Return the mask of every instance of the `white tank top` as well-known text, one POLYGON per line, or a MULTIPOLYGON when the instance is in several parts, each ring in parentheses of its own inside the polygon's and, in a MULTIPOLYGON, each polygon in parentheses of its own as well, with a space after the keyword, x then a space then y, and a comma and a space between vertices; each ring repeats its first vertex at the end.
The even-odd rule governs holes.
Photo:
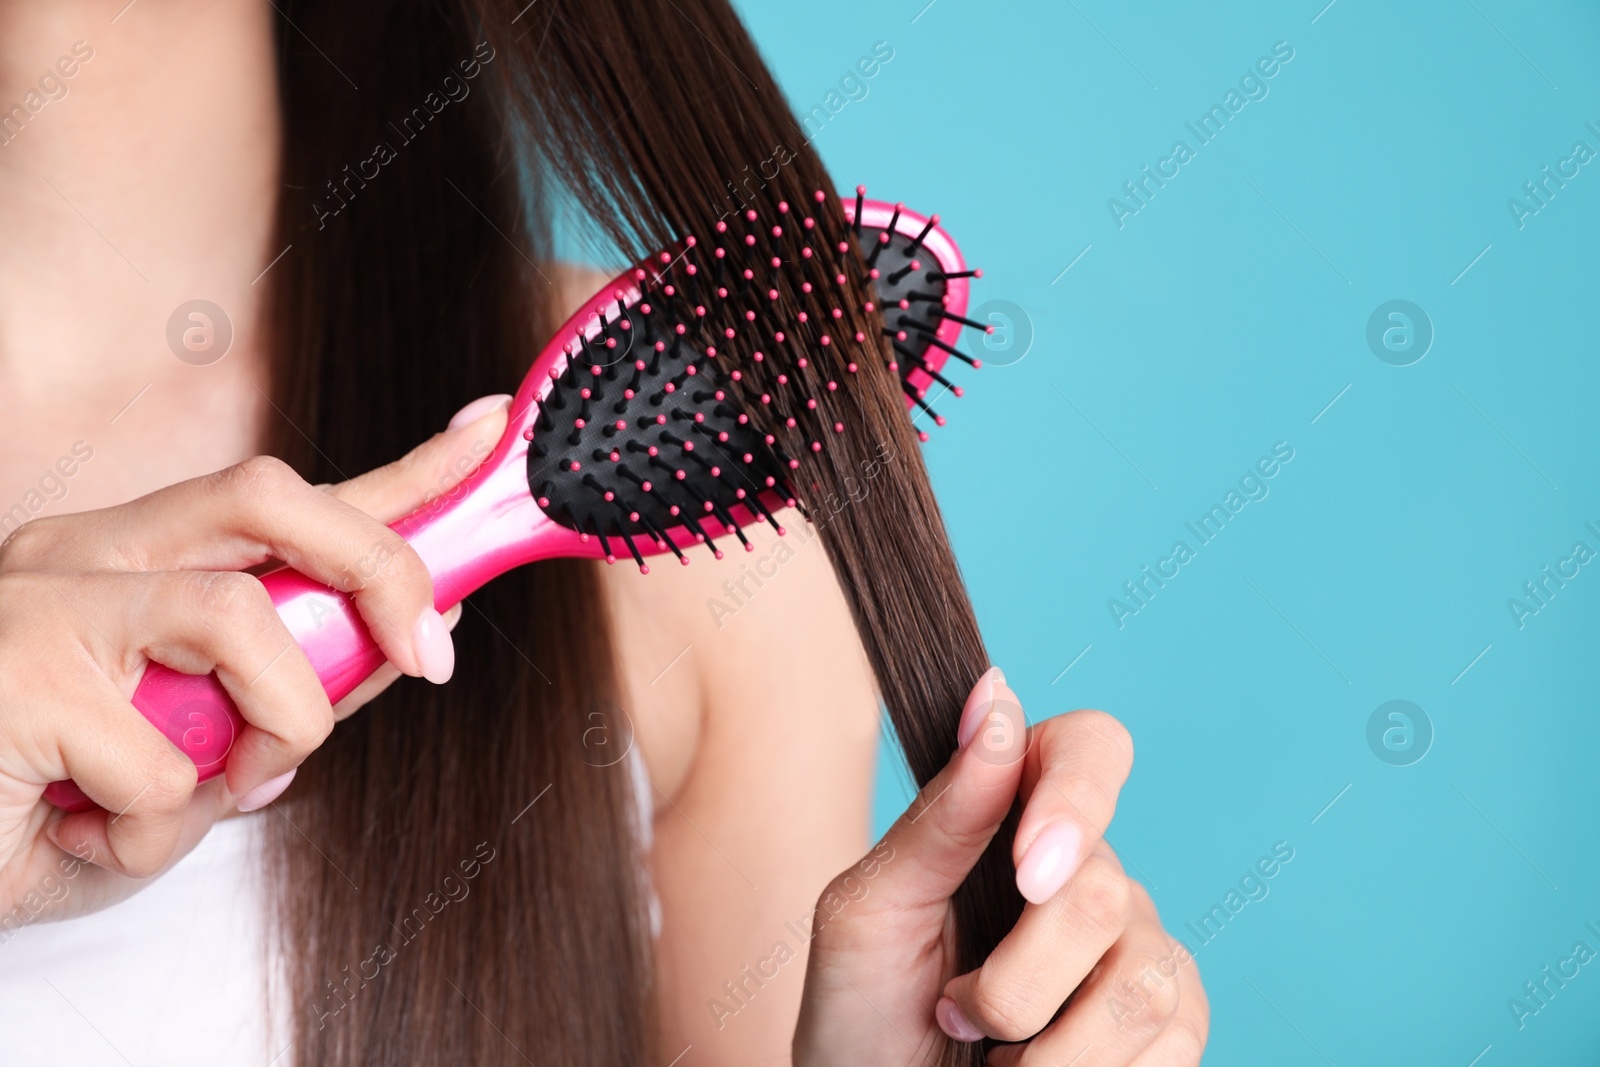
POLYGON ((192 852, 135 896, 105 909, 73 920, 24 926, 0 938, 0 1062, 21 1067, 93 1067, 239 1065, 286 1067, 292 1057, 271 1043, 266 994, 264 903, 259 886, 259 832, 266 813, 225 819, 214 826, 192 852))
MULTIPOLYGON (((274 1020, 268 1007, 284 1005, 282 996, 269 998, 268 935, 261 884, 260 837, 264 819, 275 817, 269 810, 219 821, 188 855, 134 897, 97 912, 64 922, 38 923, 0 934, 0 1065, 21 1067, 293 1067, 286 1019, 274 1020)), ((635 787, 641 840, 648 851, 652 836, 653 789, 636 747, 627 756, 635 787)), ((660 935, 661 905, 643 871, 652 933, 660 935)))

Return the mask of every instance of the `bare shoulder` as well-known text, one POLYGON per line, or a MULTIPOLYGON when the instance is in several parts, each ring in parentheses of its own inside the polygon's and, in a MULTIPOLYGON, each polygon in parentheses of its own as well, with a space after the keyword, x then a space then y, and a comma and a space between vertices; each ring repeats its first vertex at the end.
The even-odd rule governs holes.
POLYGON ((876 698, 870 671, 846 602, 819 535, 796 511, 776 515, 788 533, 780 538, 769 525, 746 529, 752 550, 746 552, 731 538, 721 545, 726 557, 719 561, 704 547, 689 552, 690 565, 679 565, 671 555, 653 558, 649 576, 624 563, 606 569, 604 580, 623 685, 639 718, 638 727, 652 778, 669 796, 680 790, 696 763, 702 771, 720 757, 748 759, 772 747, 792 729, 836 734, 841 727, 858 742, 871 746, 877 737, 876 698))

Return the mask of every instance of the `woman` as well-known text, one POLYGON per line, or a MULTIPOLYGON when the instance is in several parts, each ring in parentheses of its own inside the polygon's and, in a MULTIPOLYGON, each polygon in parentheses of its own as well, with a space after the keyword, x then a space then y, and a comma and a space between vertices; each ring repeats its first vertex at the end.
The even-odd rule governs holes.
POLYGON ((961 716, 961 748, 879 846, 864 842, 878 713, 873 675, 827 552, 758 536, 754 551, 782 565, 730 615, 707 608, 736 574, 729 563, 636 572, 558 561, 506 576, 442 620, 420 561, 382 525, 459 482, 504 427, 505 396, 542 340, 602 279, 548 260, 549 176, 563 177, 620 243, 715 204, 738 152, 694 158, 695 144, 736 144, 747 112, 776 108, 770 78, 722 3, 551 3, 497 7, 79 0, 49 7, 13 0, 0 7, 0 413, 12 432, 0 458, 10 537, 0 554, 0 1028, 10 1061, 579 1063, 956 1062, 961 1042, 996 1038, 993 1063, 1194 1064, 1204 1043, 1207 1009, 1195 970, 1101 838, 1132 756, 1125 732, 1102 713, 1078 712, 1036 726, 1026 750, 990 737, 1017 700, 997 671, 980 677, 961 716), (352 593, 392 665, 334 709, 246 569, 274 558, 352 593), (220 676, 248 719, 223 776, 206 783, 127 703, 147 660, 220 676), (997 831, 1030 906, 981 969, 958 974, 948 902, 997 831), (71 776, 108 810, 63 817, 39 799, 45 783, 71 776), (626 152, 642 201, 598 195, 626 152), (647 173, 665 143, 683 156, 647 173))

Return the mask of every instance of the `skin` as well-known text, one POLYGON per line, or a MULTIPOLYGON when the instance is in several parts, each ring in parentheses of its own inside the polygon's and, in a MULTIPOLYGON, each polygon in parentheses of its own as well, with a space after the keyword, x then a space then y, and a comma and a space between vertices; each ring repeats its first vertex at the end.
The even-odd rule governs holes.
MULTIPOLYGON (((430 440, 392 466, 339 486, 309 487, 277 464, 254 458, 267 407, 256 279, 273 259, 271 218, 280 142, 269 3, 177 0, 37 2, 0 0, 0 105, 18 101, 77 39, 96 53, 0 155, 0 454, 0 510, 22 500, 80 439, 94 453, 0 552, 0 915, 76 854, 87 859, 52 919, 106 906, 168 869, 252 788, 296 766, 343 718, 400 675, 422 673, 412 627, 431 598, 429 577, 402 544, 382 574, 353 582, 388 523, 416 506, 504 425, 500 410, 430 440), (228 574, 276 557, 350 590, 392 664, 331 709, 298 649, 281 652, 283 630, 251 579, 228 574), (192 768, 126 702, 150 657, 191 672, 217 669, 253 725, 231 754, 227 775, 194 789, 192 768), (228 309, 236 339, 225 360, 200 369, 173 358, 163 338, 171 309, 200 293, 228 309), (45 782, 71 775, 112 812, 63 817, 38 800, 45 782)), ((1106 977, 1169 946, 1150 902, 1100 841, 1132 755, 1124 732, 1101 713, 1077 712, 1036 726, 1025 755, 998 761, 982 738, 966 748, 863 862, 878 725, 877 696, 841 592, 819 542, 799 536, 804 520, 786 513, 787 542, 757 530, 752 555, 681 567, 603 569, 625 700, 652 786, 655 839, 650 870, 664 918, 656 957, 664 1062, 690 1045, 680 1064, 914 1062, 944 1039, 934 1016, 942 995, 976 1028, 1018 1044, 994 1054, 995 1064, 1196 1064, 1206 1031, 1205 997, 1189 962, 1123 1026, 1106 1031, 1106 977), (1029 806, 1014 849, 1018 859, 1046 824, 1077 820, 1084 844, 1068 885, 1027 915, 981 973, 957 977, 945 959, 946 899, 1019 789, 1029 806), (719 1016, 707 1004, 784 939, 795 955, 735 1012, 719 1016), (875 855, 882 866, 868 893, 800 938, 815 909, 852 891, 875 855), (1050 1017, 1087 974, 1081 993, 1053 1024, 1050 1017)), ((571 309, 597 287, 600 277, 565 269, 550 299, 571 309)), ((1012 694, 981 683, 965 714, 979 722, 1012 694)))

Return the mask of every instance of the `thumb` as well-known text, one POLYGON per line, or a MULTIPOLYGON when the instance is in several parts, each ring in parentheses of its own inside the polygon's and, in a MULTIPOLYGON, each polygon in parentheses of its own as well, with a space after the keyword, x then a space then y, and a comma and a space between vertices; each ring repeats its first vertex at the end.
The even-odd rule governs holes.
POLYGON ((331 494, 385 523, 393 522, 456 486, 479 466, 494 448, 504 430, 511 396, 502 394, 480 398, 466 406, 452 418, 447 428, 396 461, 327 489, 331 494))
POLYGON ((888 907, 912 907, 941 903, 955 892, 1001 825, 1019 789, 1029 735, 1020 702, 997 667, 980 676, 964 707, 958 734, 961 746, 947 766, 923 788, 914 802, 889 830, 880 848, 889 848, 875 896, 888 907))

